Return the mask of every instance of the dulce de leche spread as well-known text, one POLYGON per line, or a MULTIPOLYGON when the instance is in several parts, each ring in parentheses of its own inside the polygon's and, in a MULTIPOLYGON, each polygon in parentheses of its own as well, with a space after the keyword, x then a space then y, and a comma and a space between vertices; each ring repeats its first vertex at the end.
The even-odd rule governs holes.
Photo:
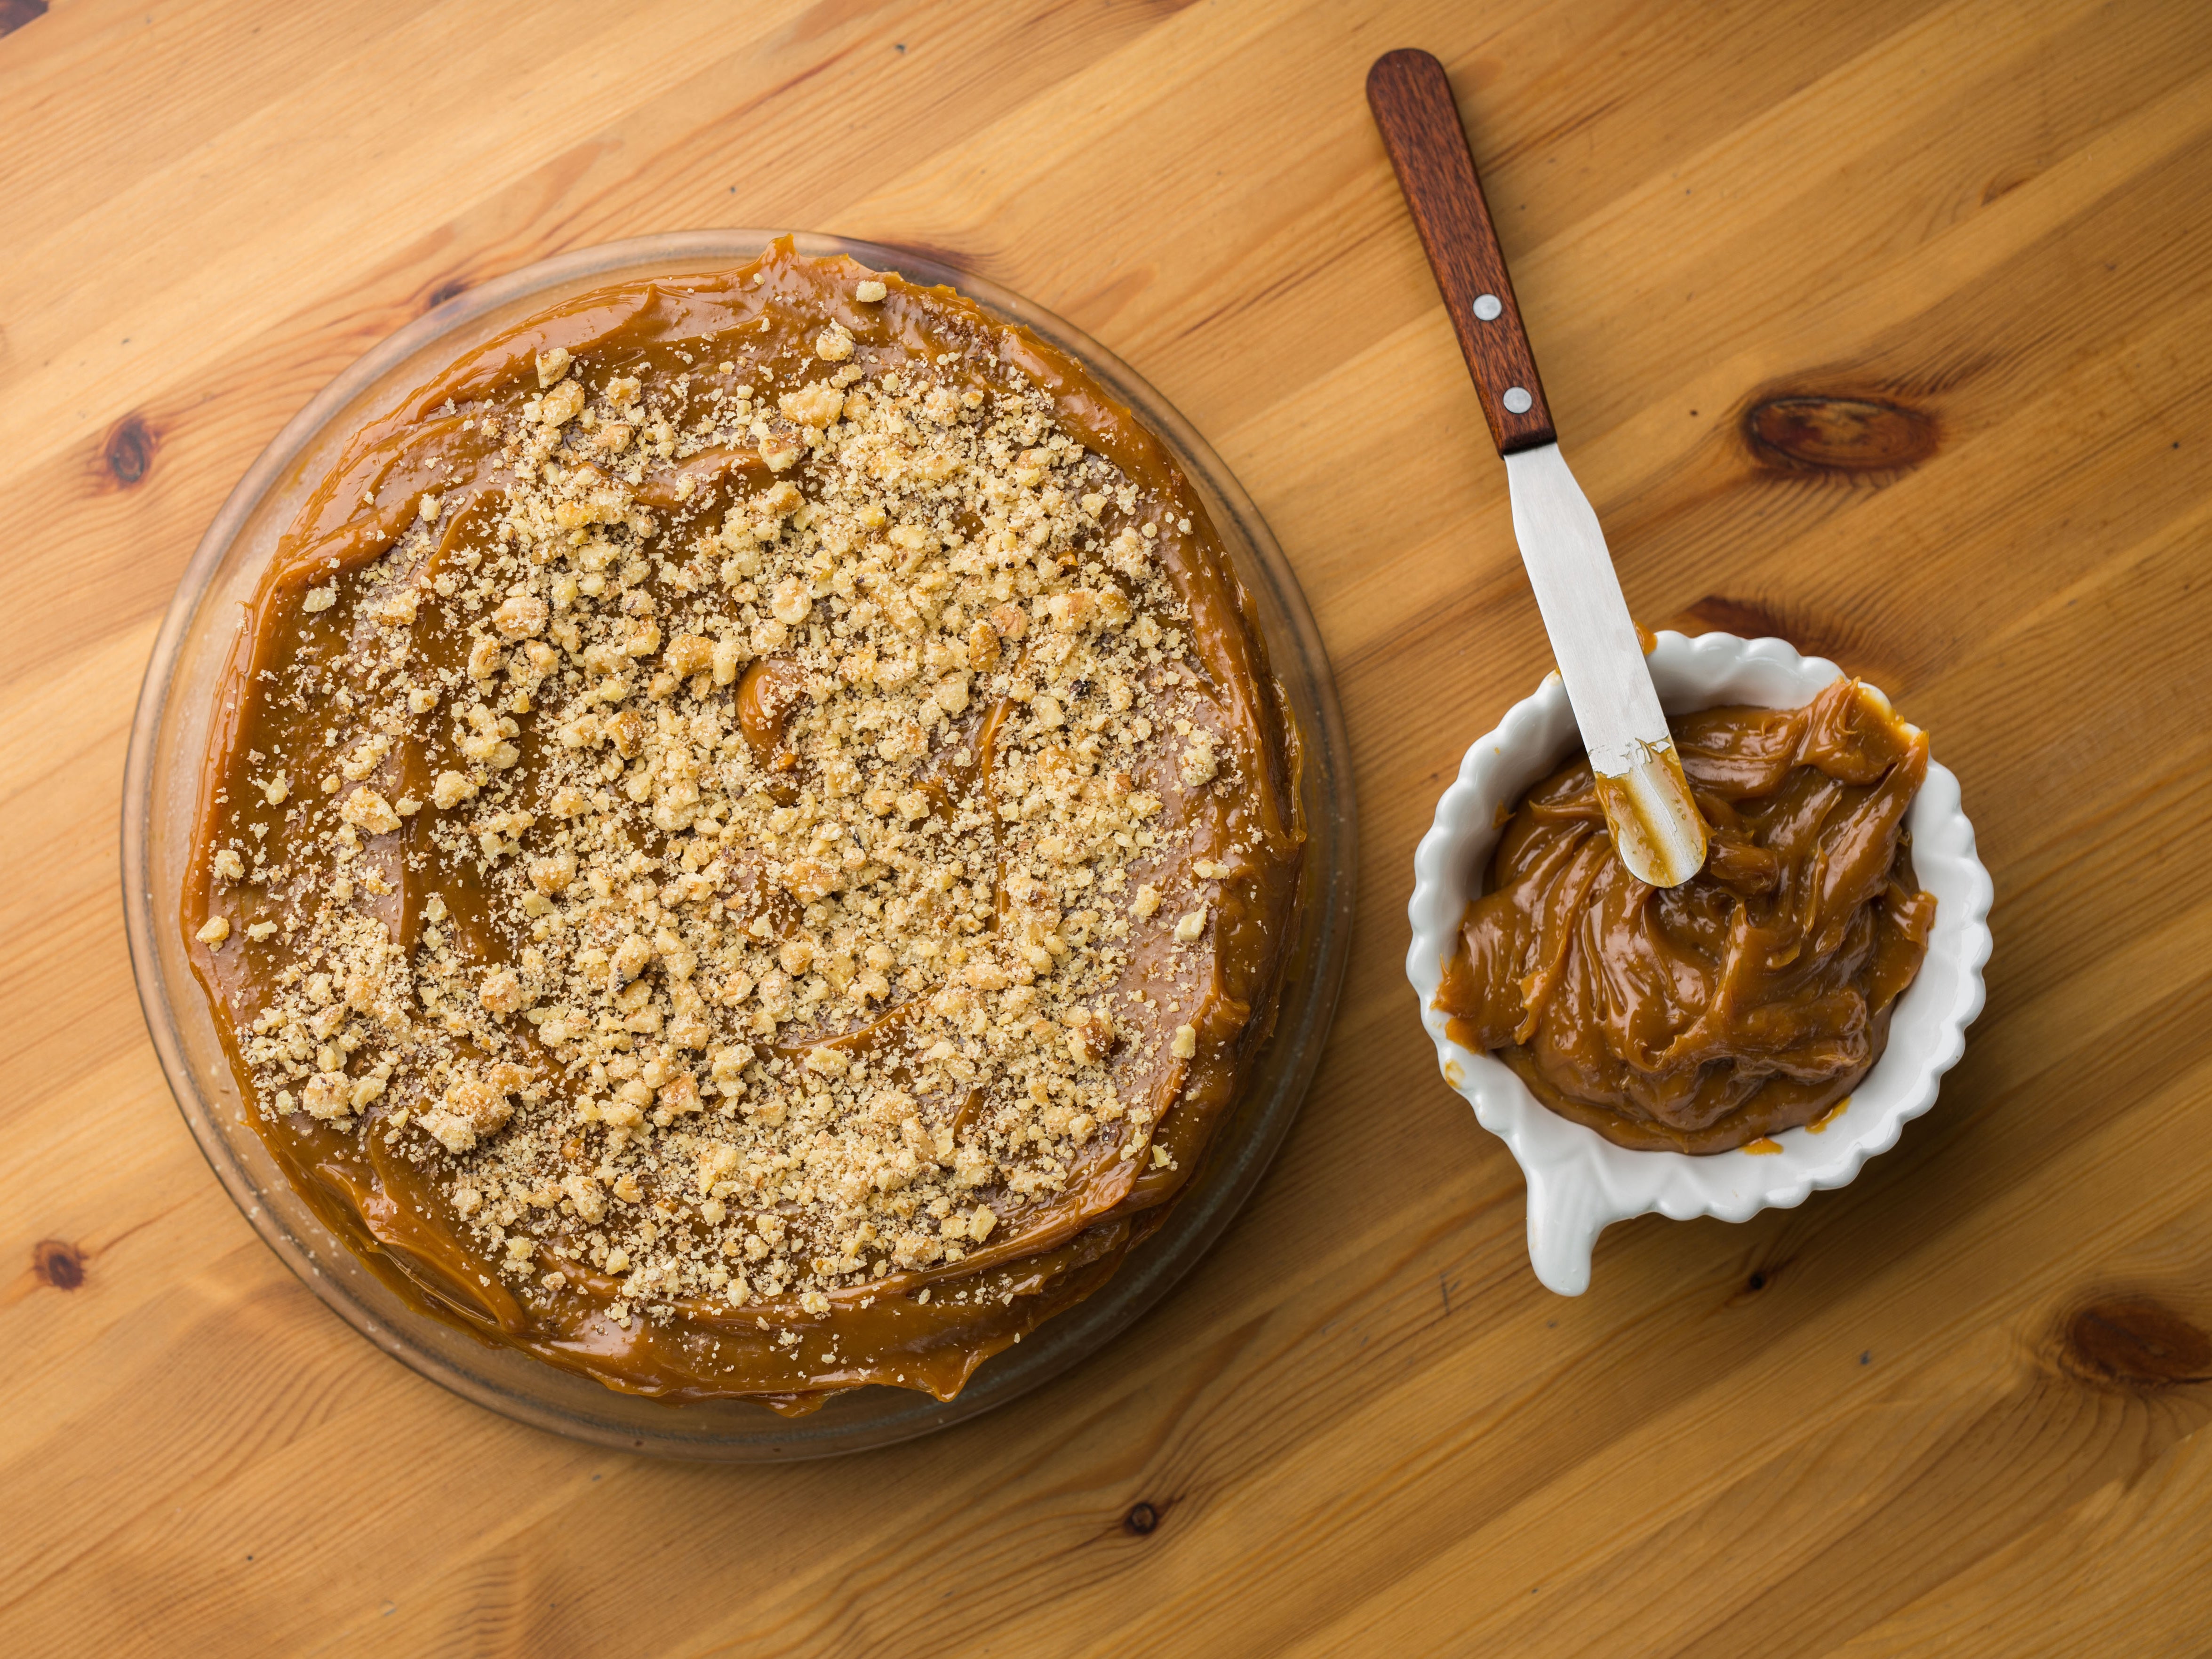
POLYGON ((354 438, 290 528, 244 620, 207 772, 184 922, 261 1135, 298 1188, 370 1264, 423 1307, 616 1389, 674 1398, 751 1395, 790 1412, 866 1382, 955 1394, 980 1361, 1099 1287, 1194 1173, 1272 1018, 1301 866, 1293 741, 1242 591, 1192 486, 1152 436, 1075 362, 956 295, 779 246, 741 270, 612 287, 567 301, 474 349, 354 438))
POLYGON ((1928 765, 1928 737, 1896 717, 1878 691, 1839 679, 1800 710, 1720 708, 1683 717, 1671 726, 1682 765, 1712 835, 1707 864, 1688 884, 1662 890, 1637 881, 1614 854, 1587 760, 1577 760, 1529 791, 1504 828, 1486 893, 1470 905, 1437 1000, 1461 1042, 1497 1051, 1548 1108, 1631 1148, 1716 1152, 1812 1121, 1843 1100, 1881 1054, 1894 1002, 1918 972, 1936 902, 1915 882, 1904 821, 1928 765))

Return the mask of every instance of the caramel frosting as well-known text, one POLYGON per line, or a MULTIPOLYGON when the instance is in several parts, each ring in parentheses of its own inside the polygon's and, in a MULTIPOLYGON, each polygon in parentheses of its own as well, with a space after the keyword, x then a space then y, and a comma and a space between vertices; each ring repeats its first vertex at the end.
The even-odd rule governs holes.
POLYGON ((1076 362, 953 294, 780 245, 741 270, 610 287, 563 301, 468 353, 353 439, 298 514, 247 611, 220 701, 183 921, 258 1131, 299 1190, 364 1259, 422 1308, 617 1389, 675 1399, 744 1395, 794 1412, 863 1382, 956 1394, 978 1363, 1097 1288, 1202 1167, 1209 1139, 1268 1030, 1298 896, 1297 752, 1244 594, 1195 491, 1158 441, 1076 362))
POLYGON ((1437 1002, 1462 1043, 1498 1052, 1547 1106, 1627 1147, 1715 1153, 1813 1121, 1841 1102, 1881 1056, 1895 1000, 1913 981, 1923 957, 1936 902, 1913 879, 1905 819, 1929 763, 1927 735, 1899 720, 1878 691, 1839 679, 1800 710, 1716 708, 1671 723, 1681 763, 1712 837, 1704 869, 1680 888, 1655 890, 1633 878, 1614 853, 1589 765, 1579 758, 1528 791, 1504 827, 1484 894, 1470 904, 1437 1002))

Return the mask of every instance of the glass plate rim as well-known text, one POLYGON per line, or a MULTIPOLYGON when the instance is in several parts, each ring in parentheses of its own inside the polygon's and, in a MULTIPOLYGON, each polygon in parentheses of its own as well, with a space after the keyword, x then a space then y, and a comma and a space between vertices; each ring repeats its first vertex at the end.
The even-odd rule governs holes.
POLYGON ((1356 876, 1356 823, 1348 744, 1330 664, 1294 573, 1255 506, 1214 450, 1169 401, 1115 354, 1061 318, 979 275, 913 248, 823 234, 732 228, 674 232, 601 243, 534 261, 467 290, 393 331, 344 368, 282 427, 228 494, 182 573, 155 637, 133 717, 123 781, 119 870, 134 986, 165 1079, 203 1157, 254 1231, 334 1315, 420 1376, 501 1415, 569 1438, 650 1455, 720 1461, 785 1462, 846 1454, 924 1435, 1013 1401, 1095 1354, 1152 1308, 1212 1247, 1256 1188, 1297 1113, 1320 1061, 1348 960, 1356 876), (945 284, 1072 354, 1168 442, 1199 489, 1227 511, 1224 544, 1249 544, 1236 568, 1288 637, 1265 632, 1271 670, 1287 692, 1286 647, 1310 702, 1291 706, 1312 787, 1300 792, 1328 821, 1312 823, 1302 939, 1310 970, 1297 998, 1288 982, 1263 1061, 1280 1061, 1263 1135, 1208 1153, 1222 1161, 1179 1206, 1196 1212, 1190 1225, 1171 1221, 1098 1292, 1032 1334, 1051 1349, 1024 1365, 1018 1346, 986 1362, 951 1401, 919 1394, 860 1423, 775 1418, 757 1407, 755 1432, 684 1433, 703 1420, 698 1407, 650 1402, 665 1419, 643 1426, 591 1419, 454 1363, 368 1307, 318 1264, 315 1249, 276 1215, 234 1155, 177 1032, 156 937, 166 919, 151 878, 155 755, 188 631, 211 596, 212 580, 251 514, 325 430, 393 369, 437 341, 519 301, 598 275, 611 280, 744 261, 785 234, 808 256, 844 255, 928 284, 945 284))

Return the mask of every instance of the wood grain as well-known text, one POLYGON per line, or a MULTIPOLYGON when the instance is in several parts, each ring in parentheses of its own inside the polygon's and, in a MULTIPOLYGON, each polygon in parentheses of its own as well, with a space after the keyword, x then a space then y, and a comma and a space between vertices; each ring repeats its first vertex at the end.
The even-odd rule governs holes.
POLYGON ((1368 100, 1436 280, 1496 447, 1502 456, 1557 442, 1557 434, 1508 271, 1445 70, 1434 55, 1415 48, 1398 48, 1376 59, 1365 81, 1368 100))
POLYGON ((289 1654, 2150 1655, 2212 1651, 2212 706, 2203 649, 2212 615, 2212 7, 2074 0, 1461 0, 801 3, 63 0, 0 10, 0 467, 12 625, 0 677, 0 907, 12 945, 0 969, 0 1652, 289 1654), (1289 550, 1331 648, 1355 745, 1362 834, 1359 938, 1328 1063, 1285 1156, 1226 1241, 1164 1306, 1079 1372, 975 1425, 861 1460, 769 1470, 671 1467, 582 1449, 506 1424, 412 1376, 338 1323, 261 1246, 198 1158, 140 1032, 115 896, 117 797, 129 714, 161 609, 221 497, 287 418, 359 351, 447 295, 543 255, 627 234, 717 223, 805 227, 927 247, 1068 315, 1151 377, 1221 449, 1289 550), (1447 67, 1567 445, 1644 623, 1779 633, 1879 681, 1958 772, 1998 890, 1989 1006, 1936 1109, 1850 1187, 1739 1226, 1643 1218, 1605 1236, 1587 1297, 1553 1298, 1528 1272, 1518 1175, 1437 1076, 1401 970, 1413 848, 1462 750, 1548 666, 1494 454, 1362 90, 1367 65, 1406 45, 1447 67))

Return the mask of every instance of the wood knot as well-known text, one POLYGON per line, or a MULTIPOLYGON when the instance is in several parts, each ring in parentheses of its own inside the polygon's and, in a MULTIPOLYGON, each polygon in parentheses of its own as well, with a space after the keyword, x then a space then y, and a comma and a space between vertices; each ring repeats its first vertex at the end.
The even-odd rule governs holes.
POLYGON ((1790 1266, 1790 1258, 1782 1257, 1764 1262, 1751 1268, 1727 1295, 1725 1305, 1731 1308, 1740 1308, 1760 1297, 1765 1291, 1774 1285, 1790 1266))
POLYGON ((46 14, 49 9, 48 0, 0 0, 0 37, 8 34, 46 14))
POLYGON ((471 285, 463 278, 456 276, 448 278, 434 287, 426 296, 423 308, 426 312, 433 310, 467 292, 471 285))
POLYGON ((32 1248, 32 1271, 40 1281, 63 1291, 73 1291, 82 1286, 85 1277, 82 1255, 74 1244, 57 1239, 41 1240, 32 1248))
POLYGON ((1685 615, 1699 626, 1699 631, 1710 629, 1732 633, 1748 640, 1771 636, 1789 640, 1791 636, 1788 623, 1775 611, 1758 601, 1719 595, 1706 595, 1690 606, 1685 615))
POLYGON ((1893 472, 1916 465, 1936 452, 1940 434, 1933 416, 1887 400, 1813 395, 1786 395, 1755 402, 1746 412, 1743 425, 1746 439, 1755 457, 1768 466, 1786 471, 1851 474, 1893 472))
POLYGON ((108 433, 102 451, 102 465, 118 488, 131 489, 143 482, 150 468, 158 438, 141 415, 135 412, 117 423, 108 433))
POLYGON ((1122 1525, 1125 1531, 1134 1536, 1148 1536, 1156 1530, 1160 1520, 1160 1510, 1150 1502, 1139 1501, 1132 1506, 1123 1517, 1122 1525))
POLYGON ((1894 651, 1876 619, 1807 604, 1736 595, 1705 594, 1670 622, 1691 635, 1716 629, 1750 639, 1771 636, 1784 640, 1808 655, 1830 658, 1895 693, 1907 686, 1913 677, 1905 660, 1894 651))
POLYGON ((2109 1298, 2082 1307, 2064 1322, 2060 1340, 2062 1359, 2075 1375, 2093 1382, 2132 1389, 2148 1389, 2212 1381, 2212 1337, 2160 1303, 2140 1296, 2109 1298))

